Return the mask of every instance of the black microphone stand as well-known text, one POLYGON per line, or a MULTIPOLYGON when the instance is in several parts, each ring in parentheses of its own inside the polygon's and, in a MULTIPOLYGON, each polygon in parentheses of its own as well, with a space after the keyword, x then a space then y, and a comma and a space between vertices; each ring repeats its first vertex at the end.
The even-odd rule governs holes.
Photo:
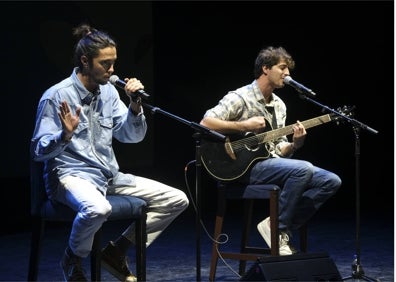
POLYGON ((196 162, 195 197, 196 209, 196 274, 196 281, 201 281, 201 231, 200 227, 201 217, 201 198, 200 194, 201 182, 201 166, 202 168, 201 159, 200 144, 203 136, 207 136, 210 138, 214 138, 220 140, 225 141, 226 137, 218 132, 211 130, 197 123, 188 121, 182 118, 165 111, 157 107, 155 107, 146 103, 142 102, 142 105, 150 110, 154 114, 158 112, 164 115, 172 118, 187 125, 188 125, 196 131, 193 136, 196 141, 196 156, 195 154, 196 162))
POLYGON ((339 112, 321 104, 314 100, 308 97, 304 94, 300 94, 301 98, 309 101, 321 107, 323 112, 328 111, 338 116, 352 125, 353 130, 355 137, 355 185, 356 195, 355 199, 356 215, 356 252, 354 261, 352 263, 352 275, 342 278, 342 281, 352 279, 361 279, 367 281, 374 281, 376 282, 380 280, 366 276, 362 266, 361 267, 360 258, 361 251, 360 246, 360 134, 360 129, 364 129, 376 135, 379 132, 358 121, 341 112, 339 112))

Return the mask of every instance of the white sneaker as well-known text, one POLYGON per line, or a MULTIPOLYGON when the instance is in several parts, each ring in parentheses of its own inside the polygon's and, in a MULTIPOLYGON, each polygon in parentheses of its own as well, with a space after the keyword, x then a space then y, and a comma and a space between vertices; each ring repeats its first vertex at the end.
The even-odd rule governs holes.
POLYGON ((268 217, 262 221, 259 224, 258 222, 257 228, 259 232, 264 239, 270 249, 271 247, 271 239, 270 222, 270 217, 268 217))
POLYGON ((289 237, 287 233, 283 232, 281 232, 279 239, 279 255, 283 256, 284 255, 292 255, 293 253, 293 252, 289 244, 289 237))
MULTIPOLYGON (((259 232, 264 239, 270 249, 271 247, 271 236, 270 223, 270 219, 268 216, 267 218, 260 222, 257 226, 257 228, 259 232)), ((292 255, 293 253, 289 245, 289 237, 287 233, 283 232, 279 235, 279 255, 283 256, 286 255, 292 255)))

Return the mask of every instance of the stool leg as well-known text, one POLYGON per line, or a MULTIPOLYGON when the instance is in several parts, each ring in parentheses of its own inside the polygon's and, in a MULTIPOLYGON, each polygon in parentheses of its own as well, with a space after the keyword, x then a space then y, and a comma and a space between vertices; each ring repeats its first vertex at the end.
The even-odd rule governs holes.
POLYGON ((146 221, 147 217, 146 214, 146 210, 143 210, 141 218, 137 219, 136 222, 135 226, 136 247, 136 269, 137 281, 146 281, 146 244, 147 240, 146 225, 146 221))
MULTIPOLYGON (((248 245, 248 240, 250 232, 252 218, 253 206, 254 201, 251 199, 246 199, 245 202, 243 222, 243 227, 242 231, 240 253, 246 253, 246 248, 248 245)), ((240 260, 239 265, 239 274, 242 275, 245 273, 246 265, 246 261, 244 260, 240 260)))
POLYGON ((28 281, 37 281, 39 264, 41 252, 41 245, 44 231, 45 227, 45 221, 38 217, 33 217, 32 222, 32 226, 31 245, 29 263, 28 277, 28 281))
POLYGON ((218 245, 217 241, 219 238, 217 237, 221 234, 223 222, 223 216, 219 216, 219 214, 216 218, 215 228, 214 237, 215 242, 213 244, 212 249, 212 253, 211 262, 209 279, 210 281, 214 281, 217 267, 218 259, 218 245))
POLYGON ((300 228, 299 233, 300 231, 300 248, 302 252, 306 253, 307 251, 307 235, 308 233, 307 229, 307 225, 305 224, 300 228))
POLYGON ((279 206, 278 202, 279 194, 279 190, 272 190, 270 194, 270 218, 271 240, 271 255, 276 256, 280 255, 279 254, 279 227, 278 214, 279 206))
POLYGON ((226 194, 225 187, 219 185, 218 190, 218 197, 217 212, 215 224, 214 237, 215 242, 213 244, 212 249, 212 253, 210 270, 209 279, 210 281, 214 281, 217 267, 218 259, 218 252, 219 252, 218 248, 218 244, 217 242, 219 238, 218 238, 222 231, 223 222, 226 209, 226 194))

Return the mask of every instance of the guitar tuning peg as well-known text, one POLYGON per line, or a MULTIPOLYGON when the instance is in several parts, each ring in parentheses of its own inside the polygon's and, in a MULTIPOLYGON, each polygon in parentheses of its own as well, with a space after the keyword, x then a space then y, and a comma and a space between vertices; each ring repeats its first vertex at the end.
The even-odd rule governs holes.
MULTIPOLYGON (((353 110, 357 107, 353 106, 352 107, 344 105, 345 106, 337 108, 337 110, 340 114, 341 115, 349 117, 352 117, 353 115, 353 110)), ((337 119, 336 122, 337 125, 341 124, 341 123, 345 121, 342 119, 337 119)))

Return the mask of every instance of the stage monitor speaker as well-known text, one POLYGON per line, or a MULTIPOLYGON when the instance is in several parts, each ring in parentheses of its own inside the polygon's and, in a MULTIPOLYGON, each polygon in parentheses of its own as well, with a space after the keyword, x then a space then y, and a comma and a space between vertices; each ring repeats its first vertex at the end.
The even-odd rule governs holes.
POLYGON ((276 256, 260 257, 244 276, 239 280, 244 281, 342 281, 341 276, 336 266, 326 253, 319 253, 317 254, 298 254, 286 256, 276 256))

